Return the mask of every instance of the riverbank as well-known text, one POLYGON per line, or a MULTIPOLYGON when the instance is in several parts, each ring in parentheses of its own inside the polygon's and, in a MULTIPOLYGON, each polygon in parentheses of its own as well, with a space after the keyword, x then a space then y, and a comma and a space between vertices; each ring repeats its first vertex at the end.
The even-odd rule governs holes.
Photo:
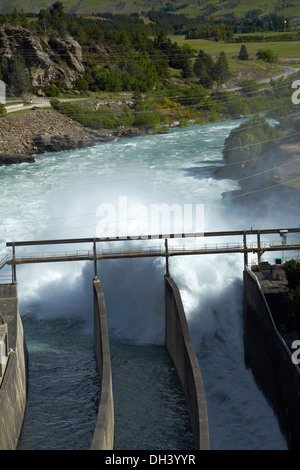
MULTIPOLYGON (((121 128, 117 130, 106 129, 94 130, 85 127, 76 121, 52 109, 38 109, 37 111, 7 117, 0 120, 0 166, 23 163, 31 163, 35 161, 34 155, 71 150, 93 146, 99 143, 109 142, 117 138, 138 136, 144 133, 143 129, 129 128, 121 128)), ((250 196, 255 199, 260 199, 262 191, 267 189, 270 194, 272 189, 280 187, 281 191, 286 191, 299 194, 300 184, 300 144, 283 144, 277 146, 270 154, 249 162, 243 161, 238 164, 223 165, 214 172, 214 177, 218 179, 232 179, 239 184, 240 189, 223 194, 224 199, 233 199, 237 202, 245 200, 244 196, 250 196)))
POLYGON ((262 192, 268 190, 268 195, 280 189, 281 193, 292 195, 299 198, 300 180, 300 144, 295 143, 287 144, 277 144, 272 149, 256 159, 250 161, 244 160, 231 164, 225 164, 215 170, 214 177, 218 179, 230 179, 236 181, 239 185, 239 189, 234 191, 223 193, 223 199, 234 199, 236 202, 248 202, 250 197, 253 201, 259 201, 262 197, 262 192), (247 201, 244 197, 247 196, 247 201))
POLYGON ((55 111, 48 109, 39 109, 34 112, 5 117, 0 120, 0 166, 5 165, 21 163, 30 163, 34 162, 34 155, 49 152, 55 152, 79 148, 83 148, 95 145, 101 142, 108 142, 118 137, 139 135, 142 133, 136 129, 122 129, 114 131, 103 129, 99 131, 89 129, 74 120, 55 111))

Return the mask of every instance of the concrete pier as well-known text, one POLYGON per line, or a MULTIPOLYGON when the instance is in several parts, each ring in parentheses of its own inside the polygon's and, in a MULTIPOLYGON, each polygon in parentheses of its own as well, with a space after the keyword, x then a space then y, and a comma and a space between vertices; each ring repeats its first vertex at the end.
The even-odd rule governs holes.
POLYGON ((0 431, 0 450, 15 450, 17 447, 23 424, 26 405, 27 383, 27 351, 21 318, 19 313, 18 300, 18 292, 16 284, 2 284, 0 287, 0 360, 1 364, 0 369, 0 431))
POLYGON ((93 282, 94 296, 94 347, 100 381, 100 385, 101 395, 98 413, 98 417, 90 450, 113 450, 114 444, 114 405, 112 384, 111 360, 110 356, 109 337, 107 323, 106 311, 104 295, 102 289, 99 279, 95 278, 93 282))
POLYGON ((259 387, 263 392, 273 409, 290 450, 300 449, 300 431, 299 427, 300 417, 300 367, 292 361, 293 347, 293 341, 299 339, 299 333, 295 319, 291 313, 286 296, 286 283, 283 277, 283 271, 276 266, 271 270, 259 270, 253 272, 246 268, 244 272, 245 301, 244 322, 244 337, 245 359, 246 366, 251 369, 254 377, 259 387))
POLYGON ((165 345, 171 357, 176 369, 186 396, 195 442, 195 450, 210 450, 208 419, 205 393, 200 369, 197 357, 193 346, 191 340, 187 321, 179 290, 173 279, 169 276, 165 276, 165 345))

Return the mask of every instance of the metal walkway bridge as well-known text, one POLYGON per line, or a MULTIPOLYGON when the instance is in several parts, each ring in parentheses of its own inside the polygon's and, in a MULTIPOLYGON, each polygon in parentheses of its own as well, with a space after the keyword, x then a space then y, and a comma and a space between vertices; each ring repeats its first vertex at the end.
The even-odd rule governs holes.
POLYGON ((6 247, 12 247, 12 254, 5 257, 0 261, 0 270, 6 265, 11 265, 13 270, 12 275, 14 282, 16 278, 16 266, 22 264, 76 261, 94 261, 95 276, 97 276, 97 260, 160 257, 165 257, 167 274, 169 270, 168 259, 173 256, 236 253, 244 253, 244 265, 248 266, 248 254, 253 253, 257 255, 257 264, 260 265, 262 253, 273 251, 300 251, 300 239, 291 243, 287 243, 287 235, 300 233, 300 228, 278 228, 273 229, 229 231, 194 233, 168 234, 98 238, 81 238, 48 240, 7 242, 6 247), (25 252, 21 254, 16 252, 16 247, 41 246, 44 245, 60 245, 59 250, 54 252, 25 252), (137 246, 133 243, 127 248, 123 242, 121 248, 116 248, 116 242, 112 248, 99 248, 103 243, 112 242, 141 241, 145 242, 151 240, 151 244, 137 246), (85 250, 63 251, 61 245, 72 245, 91 244, 92 248, 85 250), (278 238, 274 241, 262 240, 262 236, 274 234, 278 238), (184 240, 190 239, 189 243, 170 244, 170 240, 184 240), (218 238, 218 243, 204 243, 207 238, 211 239, 218 238), (239 240, 224 242, 225 237, 238 237, 239 240), (154 246, 152 240, 162 240, 164 244, 154 246), (191 239, 196 239, 197 243, 191 243, 191 239))

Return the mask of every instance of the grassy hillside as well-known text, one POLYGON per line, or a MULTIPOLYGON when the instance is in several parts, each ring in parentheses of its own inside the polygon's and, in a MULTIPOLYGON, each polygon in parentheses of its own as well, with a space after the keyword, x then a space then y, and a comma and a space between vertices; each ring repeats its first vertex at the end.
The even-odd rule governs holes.
MULTIPOLYGON (((237 17, 244 17, 249 10, 258 9, 264 14, 276 11, 282 13, 288 18, 300 17, 300 0, 264 0, 264 3, 259 0, 227 0, 195 0, 172 0, 172 3, 168 0, 61 0, 65 7, 65 10, 74 13, 108 12, 117 13, 146 12, 152 9, 160 10, 168 5, 168 11, 172 11, 175 13, 184 13, 188 16, 195 17, 202 13, 206 15, 213 14, 215 17, 232 15, 233 12, 237 17)), ((24 12, 37 12, 42 8, 47 8, 53 4, 55 0, 0 0, 0 13, 11 11, 15 8, 19 9, 23 8, 24 12)))

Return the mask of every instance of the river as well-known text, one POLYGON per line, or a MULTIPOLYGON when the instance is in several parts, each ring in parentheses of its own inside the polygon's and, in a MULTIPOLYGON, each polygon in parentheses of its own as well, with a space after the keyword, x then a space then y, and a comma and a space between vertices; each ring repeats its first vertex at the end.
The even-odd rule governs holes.
MULTIPOLYGON (((262 205, 242 205, 231 199, 222 200, 222 193, 239 188, 235 181, 214 179, 213 169, 222 164, 222 146, 231 129, 241 122, 236 120, 172 130, 166 134, 118 140, 85 149, 36 156, 36 163, 1 167, 1 256, 6 253, 5 241, 87 237, 121 234, 137 235, 165 231, 166 214, 170 217, 171 231, 232 230, 297 225, 292 203, 285 209, 287 201, 268 199, 267 190, 262 197, 262 205), (152 215, 164 204, 165 215, 161 219, 152 215)), ((92 284, 93 265, 87 262, 17 266, 20 305, 29 353, 29 391, 27 411, 19 449, 89 449, 95 422, 99 397, 97 372, 93 356, 92 284)), ((113 361, 113 381, 116 385, 116 449, 192 449, 192 440, 181 390, 172 366, 164 351, 164 302, 163 293, 164 259, 144 260, 104 260, 98 263, 98 272, 105 295, 113 361), (142 416, 149 422, 148 430, 141 424, 142 416), (167 422, 169 431, 167 435, 162 430, 167 422)), ((250 371, 245 369, 243 358, 243 304, 242 285, 243 257, 238 254, 179 257, 170 259, 170 273, 180 288, 203 378, 207 401, 211 449, 287 449, 273 412, 257 387, 250 371)), ((146 243, 147 242, 119 242, 119 247, 146 243)), ((152 246, 160 243, 156 240, 150 240, 152 246)), ((42 250, 54 251, 51 246, 42 250)))

